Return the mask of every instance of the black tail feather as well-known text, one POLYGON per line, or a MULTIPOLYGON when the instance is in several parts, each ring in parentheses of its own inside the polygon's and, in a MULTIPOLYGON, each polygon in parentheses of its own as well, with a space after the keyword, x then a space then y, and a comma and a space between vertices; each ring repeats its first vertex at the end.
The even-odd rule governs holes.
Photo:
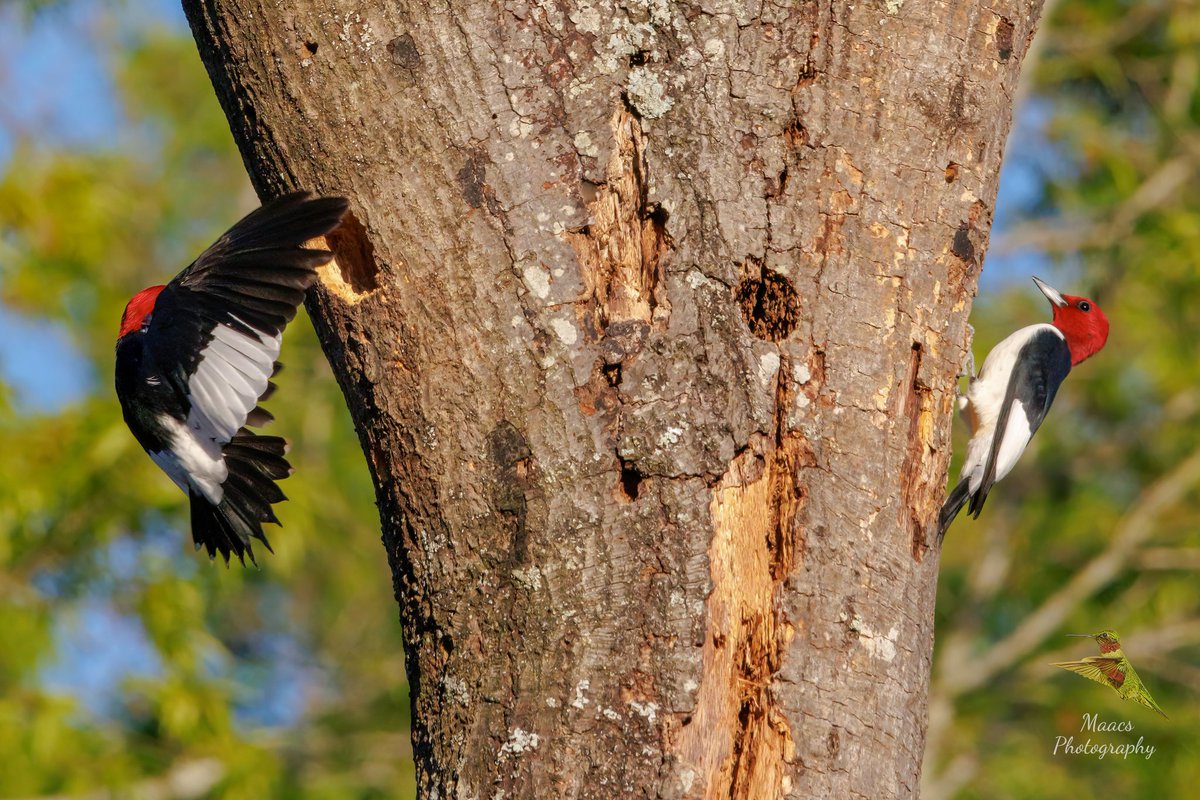
POLYGON ((211 560, 219 553, 228 565, 232 554, 244 565, 247 552, 254 563, 254 556, 249 542, 250 532, 246 531, 235 513, 232 513, 227 499, 215 507, 205 497, 193 493, 190 497, 191 509, 191 523, 193 539, 196 549, 204 548, 211 560))
POLYGON ((286 442, 278 437, 255 436, 253 441, 247 441, 240 433, 233 441, 226 445, 223 451, 227 461, 250 463, 256 467, 255 473, 274 481, 285 479, 294 472, 284 456, 286 449, 286 442), (263 447, 256 443, 265 440, 267 444, 263 447))
POLYGON ((292 469, 284 457, 287 447, 285 440, 279 437, 258 436, 243 428, 223 450, 229 473, 222 485, 224 495, 220 503, 215 506, 198 494, 191 494, 191 516, 193 537, 197 550, 204 546, 211 560, 219 553, 228 565, 232 554, 244 565, 247 554, 256 565, 251 539, 259 539, 269 552, 273 551, 261 527, 264 522, 280 524, 271 506, 287 498, 274 482, 291 474, 292 469))
POLYGON ((978 519, 988 495, 990 488, 989 484, 984 484, 974 494, 970 496, 970 500, 967 511, 974 519, 978 519))
POLYGON ((943 539, 948 528, 962 508, 970 498, 969 479, 963 478, 949 494, 939 516, 939 542, 943 539))
MULTIPOLYGON (((277 385, 269 379, 266 390, 258 397, 258 404, 249 412, 245 425, 249 427, 262 427, 275 420, 273 414, 260 405, 268 400, 276 391, 277 385)), ((272 376, 276 375, 282 370, 283 366, 280 362, 275 361, 272 376)))
POLYGON ((252 427, 263 427, 274 421, 274 415, 270 412, 261 406, 256 406, 247 414, 246 425, 252 427))

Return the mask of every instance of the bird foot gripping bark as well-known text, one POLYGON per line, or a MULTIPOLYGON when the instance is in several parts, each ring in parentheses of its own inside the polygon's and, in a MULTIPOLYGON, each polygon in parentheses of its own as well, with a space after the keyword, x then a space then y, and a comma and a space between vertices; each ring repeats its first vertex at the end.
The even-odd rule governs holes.
POLYGON ((968 333, 968 338, 966 346, 965 361, 956 377, 958 378, 967 377, 972 381, 976 378, 976 368, 973 351, 973 342, 975 331, 972 325, 968 323, 966 326, 968 333))
POLYGON ((956 376, 956 386, 957 404, 960 411, 965 410, 968 402, 967 396, 962 392, 958 380, 964 377, 968 377, 968 386, 975 381, 977 376, 976 367, 973 351, 973 341, 975 333, 973 326, 968 323, 966 327, 968 332, 968 340, 966 346, 966 357, 959 372, 956 376))

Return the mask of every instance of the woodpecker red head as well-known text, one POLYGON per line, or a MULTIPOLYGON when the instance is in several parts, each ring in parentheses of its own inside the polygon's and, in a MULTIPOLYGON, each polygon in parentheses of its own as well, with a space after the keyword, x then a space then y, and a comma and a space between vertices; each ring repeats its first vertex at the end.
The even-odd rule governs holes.
POLYGON ((939 537, 943 535, 962 507, 969 502, 968 512, 978 517, 991 487, 1013 468, 1048 412, 1061 383, 1073 368, 1102 349, 1108 338, 1109 322, 1101 310, 1088 298, 1064 295, 1034 276, 1034 282, 1053 306, 1053 322, 1024 327, 1005 338, 990 352, 977 376, 972 375, 966 395, 960 398, 960 406, 972 432, 958 484, 947 498, 939 517, 939 537))
POLYGON ((1109 330, 1109 322, 1102 310, 1089 298, 1062 294, 1034 276, 1033 281, 1051 303, 1053 311, 1053 324, 1064 336, 1072 354, 1072 366, 1076 366, 1102 349, 1107 341, 1109 330))
POLYGON ((136 294, 127 304, 122 317, 118 340, 122 339, 128 334, 140 328, 143 321, 152 312, 159 293, 166 288, 164 284, 147 288, 136 294))
POLYGON ((270 550, 261 523, 279 523, 270 506, 285 499, 275 482, 292 473, 283 438, 255 435, 244 426, 261 426, 273 418, 257 404, 271 394, 283 328, 293 319, 320 266, 332 258, 330 251, 304 248, 304 243, 334 230, 349 206, 343 197, 314 198, 304 191, 275 199, 243 218, 167 285, 147 288, 130 299, 123 314, 116 349, 116 390, 127 426, 152 459, 190 497, 192 536, 197 549, 205 546, 211 559, 219 552, 228 563, 231 554, 254 559, 250 539, 257 538, 270 550))

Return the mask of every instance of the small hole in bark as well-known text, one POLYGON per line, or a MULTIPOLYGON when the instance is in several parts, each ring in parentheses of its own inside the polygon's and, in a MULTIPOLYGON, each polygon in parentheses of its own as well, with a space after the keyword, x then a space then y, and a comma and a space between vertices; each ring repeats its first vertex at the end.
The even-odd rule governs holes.
POLYGON ((337 265, 343 281, 357 294, 364 294, 378 288, 378 265, 375 258, 372 244, 361 222, 351 213, 347 213, 341 225, 326 236, 330 249, 334 252, 337 265))
POLYGON ((602 367, 602 371, 609 385, 613 387, 617 387, 621 384, 622 376, 622 369, 620 363, 606 365, 602 367))
POLYGON ((785 140, 789 147, 794 149, 807 144, 809 139, 808 132, 799 119, 793 118, 784 130, 784 134, 785 140))
POLYGON ((815 81, 817 74, 815 65, 811 60, 811 54, 799 74, 796 84, 796 88, 806 87, 812 85, 815 81))
POLYGON ((580 181, 579 188, 581 198, 585 204, 590 205, 596 201, 601 187, 597 184, 585 179, 580 181))
POLYGON ((471 207, 479 209, 484 205, 489 188, 486 183, 486 174, 487 158, 480 153, 473 153, 459 171, 456 176, 464 198, 471 207))
POLYGON ((624 109, 634 120, 642 120, 642 114, 636 104, 631 100, 628 92, 624 90, 621 94, 621 99, 624 109))
POLYGON ((759 276, 744 278, 735 289, 735 297, 751 333, 762 339, 778 342, 787 338, 794 330, 799 318, 799 296, 787 279, 778 273, 763 267, 759 276))
POLYGON ((303 44, 310 55, 315 55, 318 51, 319 46, 316 42, 307 41, 303 44))
POLYGON ((958 227, 953 238, 951 250, 953 254, 964 261, 973 262, 975 257, 975 249, 970 234, 970 226, 968 222, 964 221, 958 227))
POLYGON ((642 475, 629 463, 622 460, 620 480, 623 493, 629 500, 637 500, 640 489, 640 485, 643 479, 642 475))
POLYGON ((739 724, 739 730, 745 731, 751 719, 752 705, 750 702, 743 702, 740 708, 738 716, 739 724))
POLYGON ((632 54, 629 59, 630 66, 644 66, 647 60, 647 51, 639 50, 632 54))
POLYGON ((995 37, 997 48, 998 56, 1001 61, 1006 61, 1010 59, 1013 51, 1015 27, 1013 23, 1008 19, 1002 17, 997 24, 995 37))
POLYGON ((411 34, 405 33, 391 40, 386 47, 393 63, 408 70, 414 70, 421 63, 421 55, 411 34))

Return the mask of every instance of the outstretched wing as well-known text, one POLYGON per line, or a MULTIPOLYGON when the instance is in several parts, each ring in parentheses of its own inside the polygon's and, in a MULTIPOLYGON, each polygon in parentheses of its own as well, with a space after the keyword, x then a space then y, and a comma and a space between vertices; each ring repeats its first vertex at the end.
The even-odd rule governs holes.
POLYGON ((344 197, 314 198, 303 191, 272 200, 237 223, 164 288, 156 301, 145 339, 146 355, 190 408, 186 424, 192 436, 209 453, 229 442, 250 416, 267 390, 279 351, 282 329, 293 319, 315 277, 315 269, 330 260, 332 253, 303 247, 304 242, 327 233, 338 225, 348 206, 344 197))
POLYGON ((1064 337, 1048 324, 1039 328, 1021 348, 1015 360, 978 490, 973 494, 968 511, 977 518, 992 486, 1012 469, 1045 417, 1061 384, 1071 370, 1071 354, 1064 337))
POLYGON ((1119 660, 1100 656, 1092 656, 1079 661, 1053 662, 1053 665, 1062 668, 1075 672, 1089 679, 1113 688, 1119 688, 1125 680, 1125 675, 1119 668, 1119 660))

